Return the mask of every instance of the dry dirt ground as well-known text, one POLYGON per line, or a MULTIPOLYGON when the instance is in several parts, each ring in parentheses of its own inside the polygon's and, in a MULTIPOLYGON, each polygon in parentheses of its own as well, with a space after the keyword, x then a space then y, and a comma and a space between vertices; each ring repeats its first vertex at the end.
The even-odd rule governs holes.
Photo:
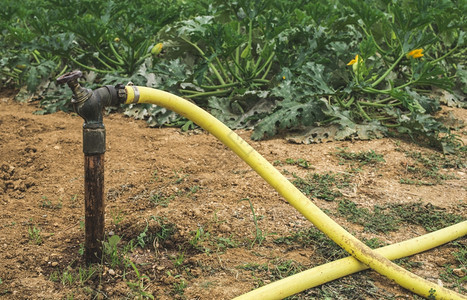
MULTIPOLYGON (((74 114, 35 115, 37 103, 16 103, 10 94, 2 92, 0 100, 0 299, 132 299, 152 295, 157 299, 229 299, 286 276, 345 256, 240 159, 211 135, 199 130, 184 133, 174 128, 149 129, 143 121, 137 121, 115 113, 104 118, 107 131, 107 151, 105 155, 106 233, 105 249, 101 264, 86 266, 83 260, 84 226, 82 119, 74 114)), ((427 233, 426 226, 400 219, 388 230, 368 226, 360 219, 373 213, 376 207, 409 207, 428 211, 441 217, 452 216, 451 224, 467 217, 467 200, 465 158, 444 158, 438 153, 405 140, 390 138, 368 141, 351 141, 309 145, 292 144, 280 138, 257 142, 249 140, 249 131, 239 131, 240 135, 291 180, 302 179, 328 191, 328 198, 319 195, 311 200, 360 239, 379 245, 395 243, 427 233), (422 157, 434 162, 435 158, 457 162, 436 170, 433 176, 423 172, 422 157), (373 153, 385 160, 366 164, 354 158, 350 154, 373 153), (353 203, 365 216, 353 215, 343 207, 353 203)), ((300 293, 294 299, 419 299, 373 271, 365 271, 300 293)), ((398 262, 424 278, 465 293, 465 265, 460 267, 453 253, 466 248, 466 237, 457 241, 398 262)), ((466 122, 466 110, 456 109, 453 114, 466 122)), ((459 136, 466 140, 466 128, 459 130, 459 136)))

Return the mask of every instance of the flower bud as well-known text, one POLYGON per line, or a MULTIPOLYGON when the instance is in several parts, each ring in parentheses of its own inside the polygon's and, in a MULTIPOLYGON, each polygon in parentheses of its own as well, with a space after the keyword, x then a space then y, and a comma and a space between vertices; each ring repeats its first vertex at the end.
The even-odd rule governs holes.
POLYGON ((161 43, 159 43, 155 45, 151 50, 151 54, 157 56, 162 50, 163 44, 161 43))

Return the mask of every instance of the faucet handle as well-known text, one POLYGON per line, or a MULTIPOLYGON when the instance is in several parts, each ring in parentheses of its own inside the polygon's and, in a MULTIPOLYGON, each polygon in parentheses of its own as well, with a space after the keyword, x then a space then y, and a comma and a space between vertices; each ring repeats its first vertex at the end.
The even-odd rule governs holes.
POLYGON ((83 75, 81 71, 79 70, 74 70, 74 71, 66 73, 61 76, 56 80, 59 85, 66 83, 76 81, 77 83, 77 79, 82 77, 83 75))
POLYGON ((92 93, 92 90, 81 87, 81 86, 77 80, 83 76, 82 72, 78 70, 74 70, 74 71, 67 73, 66 73, 61 76, 56 80, 59 85, 66 83, 67 83, 73 93, 73 97, 71 101, 73 103, 79 103, 83 102, 87 100, 91 97, 92 93))

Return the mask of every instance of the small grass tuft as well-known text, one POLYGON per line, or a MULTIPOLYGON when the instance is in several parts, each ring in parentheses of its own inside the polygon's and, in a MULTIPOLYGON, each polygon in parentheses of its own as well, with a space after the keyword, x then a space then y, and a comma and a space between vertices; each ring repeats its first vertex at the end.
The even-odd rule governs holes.
POLYGON ((324 200, 328 201, 332 201, 337 198, 342 196, 342 194, 339 190, 339 188, 348 187, 350 184, 350 174, 340 173, 337 174, 333 173, 327 173, 323 174, 313 173, 314 174, 309 174, 304 178, 299 177, 298 175, 294 174, 293 175, 295 179, 292 182, 298 189, 302 191, 305 195, 324 200))
POLYGON ((338 210, 338 214, 344 217, 349 221, 363 226, 365 231, 374 232, 381 232, 386 233, 390 231, 397 231, 402 223, 412 224, 421 226, 429 232, 438 230, 465 220, 462 216, 446 212, 444 209, 428 204, 424 205, 420 203, 391 204, 384 206, 375 205, 372 212, 370 209, 358 207, 355 203, 349 200, 343 200, 339 202, 338 210))
POLYGON ((445 209, 430 204, 414 203, 406 203, 402 204, 391 204, 389 207, 393 215, 397 216, 404 222, 421 226, 429 232, 438 230, 455 224, 465 220, 466 218, 446 211, 445 209))
POLYGON ((297 247, 303 248, 307 248, 311 247, 316 249, 316 252, 322 255, 326 261, 331 261, 348 256, 347 252, 340 247, 323 233, 313 226, 307 229, 300 230, 288 236, 278 238, 274 239, 274 243, 279 244, 284 244, 297 247))
POLYGON ((466 284, 467 278, 467 239, 464 238, 457 241, 450 243, 457 249, 451 252, 455 262, 452 264, 446 264, 444 271, 440 275, 441 279, 445 282, 449 284, 449 287, 456 290, 461 294, 467 294, 467 288, 466 284))
POLYGON ((379 206, 375 206, 373 212, 366 208, 360 208, 353 202, 349 200, 343 200, 339 201, 338 210, 338 214, 346 217, 348 221, 358 224, 363 226, 365 231, 374 232, 372 233, 381 232, 385 233, 398 230, 398 225, 397 218, 393 214, 389 213, 383 208, 379 206))
POLYGON ((352 165, 356 163, 360 167, 366 165, 370 165, 374 166, 385 161, 382 154, 378 154, 373 150, 365 151, 361 151, 357 153, 351 152, 346 151, 346 148, 337 148, 339 151, 334 154, 340 158, 340 164, 344 164, 346 162, 350 162, 352 165))
POLYGON ((43 241, 40 228, 39 228, 35 226, 28 228, 28 234, 30 242, 31 242, 37 245, 41 245, 43 241))
POLYGON ((465 162, 463 162, 456 157, 446 156, 442 156, 438 154, 426 154, 416 151, 406 151, 405 153, 406 157, 412 159, 412 162, 408 163, 405 170, 407 176, 400 179, 400 183, 404 184, 421 185, 433 185, 440 184, 446 180, 457 179, 454 175, 440 172, 442 169, 453 168, 461 168, 465 166, 465 162))
POLYGON ((311 164, 306 160, 302 158, 295 159, 289 158, 288 157, 285 161, 285 163, 291 165, 295 165, 302 168, 307 169, 308 169, 312 168, 311 164))
POLYGON ((168 196, 163 194, 162 192, 158 191, 151 196, 150 201, 154 206, 168 207, 169 203, 176 197, 173 195, 168 196))
POLYGON ((45 196, 42 197, 42 202, 40 205, 41 208, 54 209, 61 209, 63 205, 61 200, 58 201, 58 203, 54 203, 45 196))
POLYGON ((251 242, 250 247, 251 248, 253 247, 255 243, 259 243, 258 244, 259 247, 265 239, 268 234, 264 234, 262 230, 259 228, 258 223, 258 219, 255 212, 253 205, 250 199, 249 198, 245 198, 241 200, 238 202, 244 201, 248 201, 250 208, 252 212, 254 225, 255 225, 255 237, 253 241, 251 242))

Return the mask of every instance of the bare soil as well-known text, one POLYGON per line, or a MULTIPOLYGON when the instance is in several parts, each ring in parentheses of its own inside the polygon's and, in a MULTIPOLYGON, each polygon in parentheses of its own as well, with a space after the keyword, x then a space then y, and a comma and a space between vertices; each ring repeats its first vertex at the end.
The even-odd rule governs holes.
MULTIPOLYGON (((332 260, 332 255, 326 257, 313 242, 302 244, 276 243, 277 239, 308 229, 312 225, 242 161, 212 135, 200 130, 183 132, 175 128, 148 128, 144 121, 136 121, 116 113, 106 116, 104 121, 107 131, 107 150, 105 157, 106 231, 108 237, 116 235, 122 238, 118 245, 120 255, 132 261, 140 274, 141 280, 130 265, 112 266, 107 257, 88 280, 79 280, 79 271, 87 268, 80 253, 83 247, 84 193, 83 181, 82 120, 78 115, 60 112, 50 115, 34 115, 38 103, 18 103, 12 100, 12 93, 2 92, 0 99, 0 299, 132 299, 144 293, 152 294, 157 299, 229 299, 280 278, 279 266, 304 270, 332 260), (241 199, 250 199, 264 240, 259 241, 249 202, 241 199), (170 230, 167 240, 156 235, 164 229, 170 230), (125 249, 133 239, 133 248, 125 249)), ((417 225, 401 224, 401 229, 387 233, 366 231, 337 213, 338 200, 346 199, 371 210, 376 205, 412 203, 435 206, 466 218, 466 168, 451 168, 440 170, 452 177, 432 185, 401 184, 414 160, 406 152, 432 154, 436 152, 405 140, 390 138, 367 141, 350 141, 308 145, 291 144, 281 137, 259 142, 249 140, 250 131, 237 132, 290 179, 310 173, 349 174, 350 185, 337 189, 342 195, 331 201, 311 199, 321 208, 330 213, 332 217, 360 239, 376 238, 385 243, 394 243, 425 234, 427 230, 417 225), (360 170, 351 172, 353 162, 344 162, 335 154, 340 149, 355 153, 372 150, 383 155, 385 161, 374 165, 357 166, 360 170), (288 159, 309 161, 309 169, 288 163, 288 159)), ((322 298, 327 295, 342 299, 413 299, 414 295, 372 271, 366 271, 302 293, 298 299, 322 298)), ((413 272, 429 280, 449 286, 442 275, 447 266, 454 265, 453 245, 448 244, 410 258, 413 272)), ((461 119, 467 121, 466 109, 445 109, 461 119)), ((461 129, 459 136, 465 140, 467 131, 461 129)), ((459 243, 467 243, 465 236, 459 243)))

